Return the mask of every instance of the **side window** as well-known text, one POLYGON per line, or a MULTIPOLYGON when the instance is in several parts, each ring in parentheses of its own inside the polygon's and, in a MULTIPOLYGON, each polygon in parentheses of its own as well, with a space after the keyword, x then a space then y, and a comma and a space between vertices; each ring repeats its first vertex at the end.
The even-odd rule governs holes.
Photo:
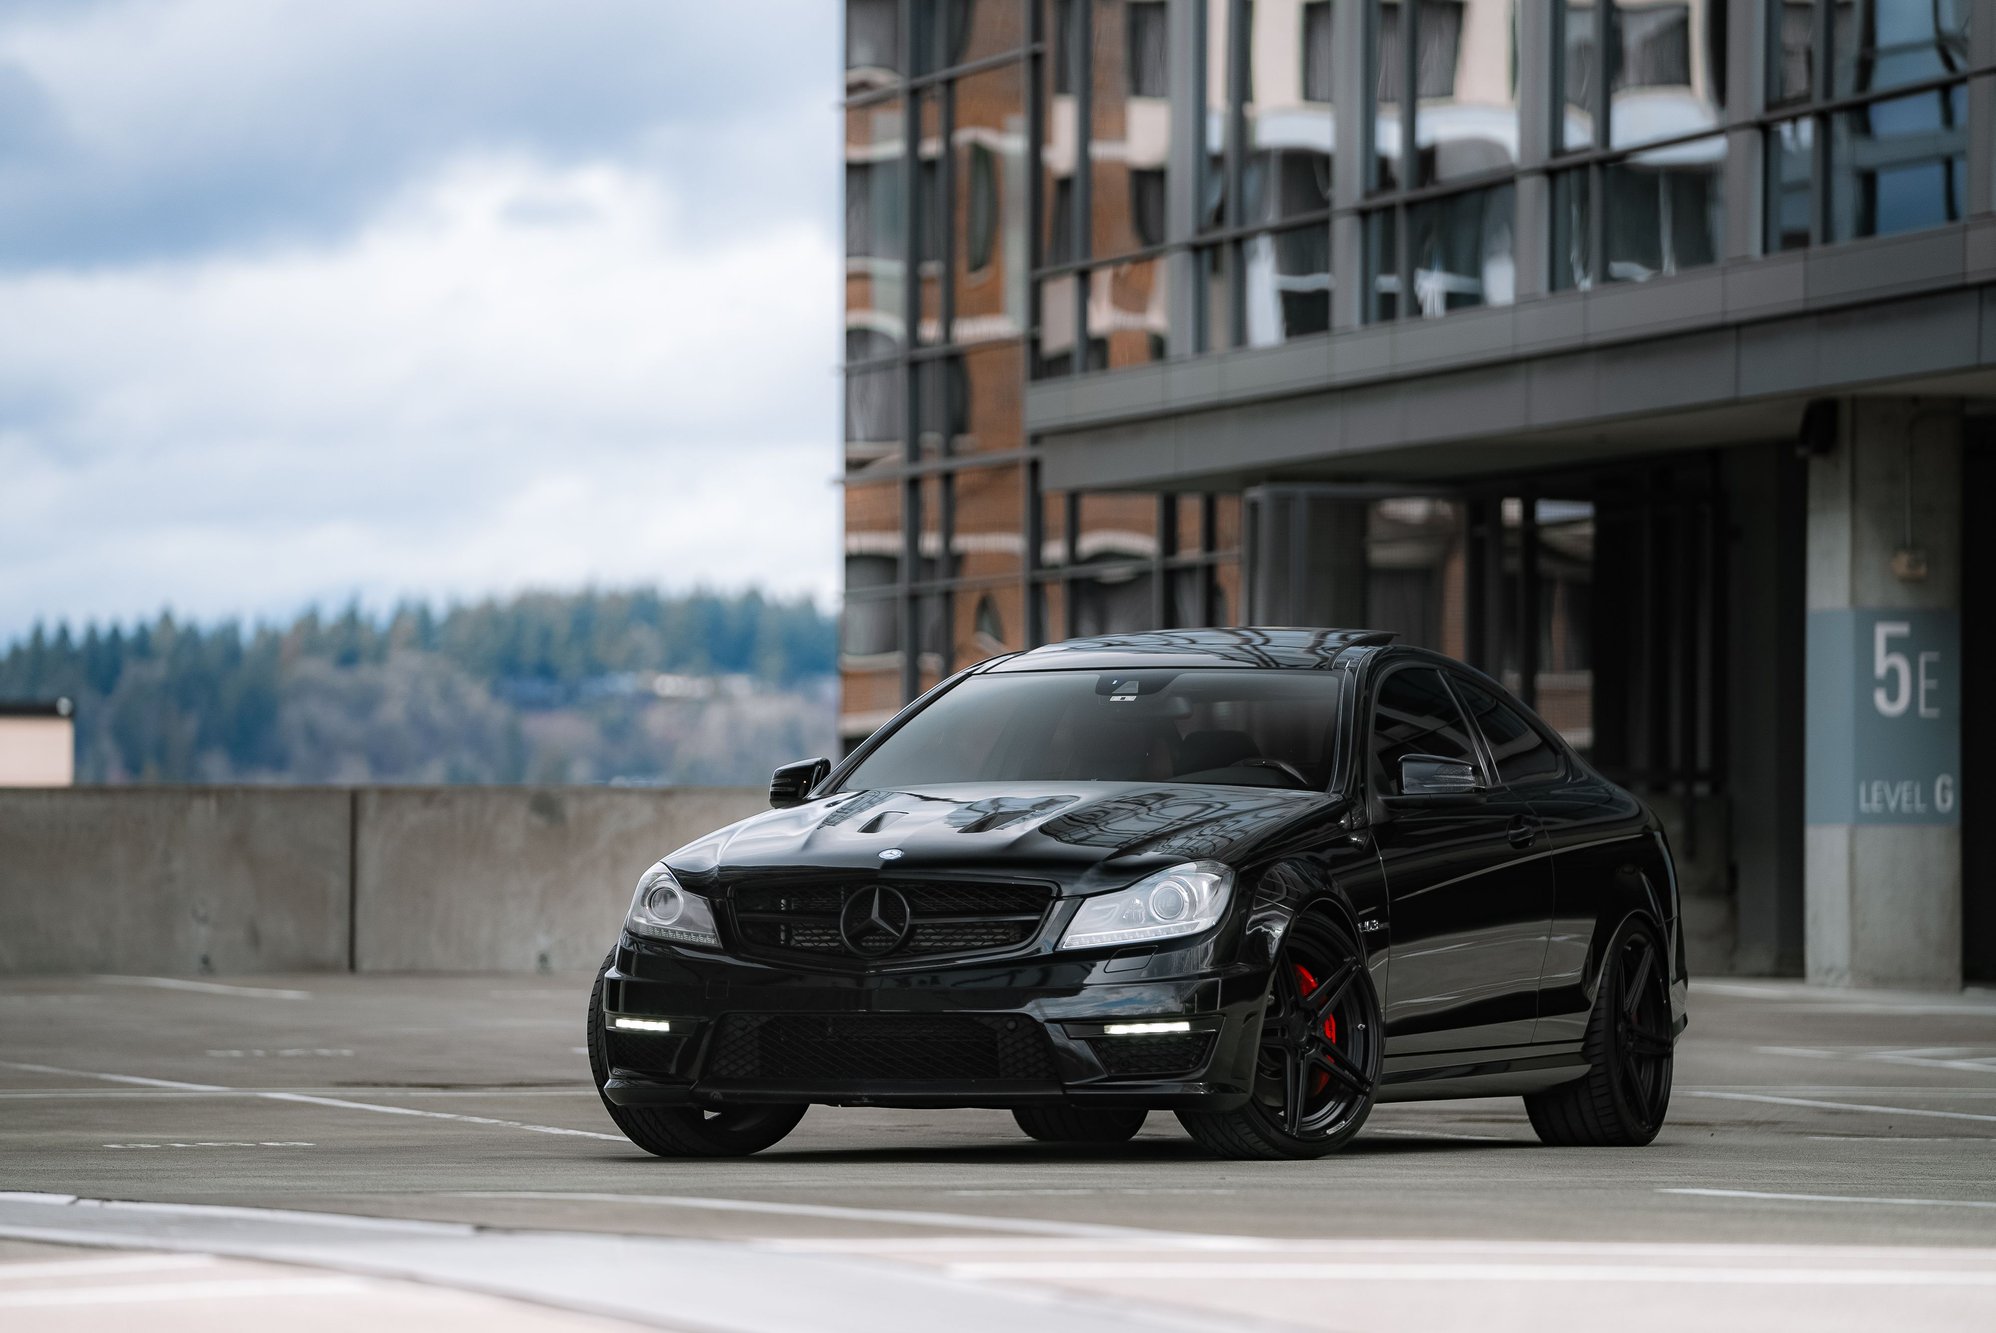
POLYGON ((1383 795, 1397 795, 1400 791, 1400 761, 1406 755, 1423 754, 1478 764, 1467 726, 1438 669, 1417 667, 1399 670, 1386 677, 1375 697, 1371 744, 1377 785, 1383 795))
POLYGON ((1499 782, 1505 784, 1527 782, 1557 774, 1562 769, 1562 761, 1556 748, 1515 709, 1496 698, 1484 689, 1457 677, 1453 683, 1482 733, 1496 765, 1499 782))

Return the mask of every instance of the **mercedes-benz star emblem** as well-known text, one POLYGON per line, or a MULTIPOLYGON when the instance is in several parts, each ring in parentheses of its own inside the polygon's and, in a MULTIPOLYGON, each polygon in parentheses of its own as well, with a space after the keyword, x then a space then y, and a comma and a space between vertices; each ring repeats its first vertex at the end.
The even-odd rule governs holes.
POLYGON ((901 859, 904 854, 902 850, 898 848, 889 848, 879 853, 879 859, 886 861, 891 861, 901 859))
POLYGON ((893 952, 905 942, 912 926, 910 907, 905 897, 896 889, 883 885, 875 885, 850 894, 843 906, 839 920, 841 938, 853 953, 869 957, 879 957, 893 952))

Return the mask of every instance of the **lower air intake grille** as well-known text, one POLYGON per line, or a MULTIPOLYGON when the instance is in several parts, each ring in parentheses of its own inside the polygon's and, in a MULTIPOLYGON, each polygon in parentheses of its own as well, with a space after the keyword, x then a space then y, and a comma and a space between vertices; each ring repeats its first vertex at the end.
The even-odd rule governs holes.
POLYGON ((1213 1040, 1213 1033, 1189 1033, 1114 1037, 1091 1040, 1089 1044, 1107 1073, 1113 1077, 1177 1074, 1193 1071, 1204 1065, 1213 1040))
POLYGON ((607 1061, 611 1066, 640 1072, 659 1073, 672 1073, 686 1041, 684 1036, 667 1034, 622 1032, 613 1030, 604 1034, 607 1041, 607 1061))
POLYGON ((1045 1034, 1036 1022, 1025 1018, 948 1015, 731 1015, 719 1021, 704 1071, 705 1079, 787 1082, 863 1080, 959 1082, 969 1080, 1052 1081, 1056 1078, 1045 1034))

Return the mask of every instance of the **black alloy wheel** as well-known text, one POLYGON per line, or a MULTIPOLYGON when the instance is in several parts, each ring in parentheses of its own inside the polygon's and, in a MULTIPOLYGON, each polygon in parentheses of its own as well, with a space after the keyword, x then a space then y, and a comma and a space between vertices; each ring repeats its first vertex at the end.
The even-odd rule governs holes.
POLYGON ((801 1120, 808 1108, 803 1105, 746 1106, 707 1110, 695 1107, 627 1107, 614 1104, 603 1093, 608 1074, 602 999, 603 979, 615 954, 610 955, 599 972, 591 992, 587 1024, 587 1051, 593 1079, 611 1120, 637 1146, 657 1156, 669 1158, 746 1156, 759 1152, 784 1138, 801 1120))
POLYGON ((1292 923, 1277 958, 1259 1040, 1253 1094, 1245 1105, 1230 1112, 1178 1112, 1178 1117, 1193 1139, 1219 1156, 1242 1159, 1303 1159, 1323 1156, 1343 1146, 1358 1132, 1373 1106, 1383 1050, 1380 1004, 1360 947, 1351 933, 1326 917, 1304 913, 1292 923))
POLYGON ((1530 1121, 1544 1143, 1561 1146, 1643 1146, 1655 1139, 1666 1118, 1672 1083, 1674 1045, 1666 960, 1653 929, 1638 920, 1625 925, 1608 952, 1583 1048, 1590 1067, 1584 1079, 1524 1098, 1530 1121))
POLYGON ((1015 1121, 1028 1136, 1038 1141, 1056 1143, 1112 1144, 1130 1140, 1140 1131, 1148 1115, 1146 1108, 1083 1108, 1057 1107, 1018 1107, 1011 1112, 1015 1121))

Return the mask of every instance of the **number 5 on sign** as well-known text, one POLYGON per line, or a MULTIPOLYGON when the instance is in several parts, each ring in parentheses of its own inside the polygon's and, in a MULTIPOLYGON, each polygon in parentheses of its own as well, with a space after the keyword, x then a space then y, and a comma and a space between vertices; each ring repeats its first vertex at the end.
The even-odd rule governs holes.
POLYGON ((1873 625, 1873 648, 1874 678, 1881 682, 1892 680, 1890 691, 1884 683, 1874 686, 1872 696, 1877 712, 1888 718, 1902 717, 1917 698, 1918 717, 1932 719, 1940 717, 1940 708, 1934 697, 1939 684, 1938 673, 1941 654, 1933 649, 1919 652, 1917 673, 1905 652, 1892 650, 1892 641, 1909 637, 1913 629, 1907 621, 1881 621, 1873 625))

